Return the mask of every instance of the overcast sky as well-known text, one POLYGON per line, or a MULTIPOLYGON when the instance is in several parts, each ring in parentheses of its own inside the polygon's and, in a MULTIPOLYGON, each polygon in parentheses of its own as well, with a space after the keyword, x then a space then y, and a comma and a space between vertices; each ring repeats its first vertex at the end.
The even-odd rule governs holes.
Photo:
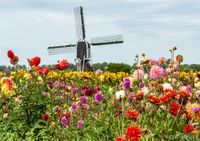
POLYGON ((74 21, 73 8, 79 6, 83 6, 85 19, 86 31, 86 38, 89 42, 91 37, 95 37, 118 34, 123 34, 124 38, 124 44, 104 46, 92 47, 92 53, 93 63, 100 62, 121 62, 131 64, 134 62, 134 55, 144 53, 149 57, 158 57, 163 56, 170 57, 169 48, 176 46, 178 49, 176 53, 184 55, 184 63, 193 63, 200 64, 200 1, 198 0, 0 0, 0 45, 1 49, 0 54, 1 55, 0 64, 9 64, 9 60, 6 56, 7 50, 12 49, 20 58, 19 64, 27 64, 26 58, 30 58, 36 56, 40 56, 42 59, 42 64, 54 64, 60 59, 65 58, 74 64, 75 53, 62 55, 48 56, 47 49, 48 46, 76 43, 75 25, 74 21))

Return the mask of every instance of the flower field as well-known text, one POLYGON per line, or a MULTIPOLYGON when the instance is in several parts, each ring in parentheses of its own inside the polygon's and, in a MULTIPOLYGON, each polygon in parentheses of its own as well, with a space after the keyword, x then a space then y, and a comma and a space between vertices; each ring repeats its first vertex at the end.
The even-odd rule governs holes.
MULTIPOLYGON (((6 70, 0 73, 1 80, 0 85, 0 103, 1 107, 0 112, 0 140, 5 141, 9 140, 11 141, 15 140, 19 141, 23 140, 32 141, 50 140, 55 141, 65 140, 84 141, 145 141, 163 141, 167 140, 174 141, 198 141, 200 138, 200 72, 179 72, 178 68, 181 62, 181 55, 167 64, 166 58, 162 57, 157 59, 148 59, 144 57, 140 61, 132 73, 117 72, 119 73, 103 72, 100 70, 93 72, 65 72, 69 64, 67 60, 62 60, 55 64, 57 71, 52 71, 48 68, 44 68, 40 67, 40 57, 36 57, 27 60, 31 68, 29 71, 23 70, 10 71, 6 70)), ((11 64, 16 65, 18 62, 18 57, 10 49, 7 54, 11 64)))

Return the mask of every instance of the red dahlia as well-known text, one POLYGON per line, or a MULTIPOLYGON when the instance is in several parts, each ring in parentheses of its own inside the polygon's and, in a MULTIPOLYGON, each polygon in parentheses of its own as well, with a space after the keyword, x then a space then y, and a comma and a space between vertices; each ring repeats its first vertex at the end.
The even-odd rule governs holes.
POLYGON ((46 75, 50 72, 50 69, 46 67, 46 68, 43 69, 43 74, 46 75))
POLYGON ((57 64, 55 65, 56 69, 61 70, 62 70, 60 66, 60 64, 57 64))
POLYGON ((47 121, 49 117, 47 113, 44 113, 42 116, 43 120, 46 121, 47 121))
POLYGON ((60 61, 54 66, 59 70, 63 70, 68 68, 69 64, 70 63, 66 60, 64 59, 60 61))
POLYGON ((12 50, 8 50, 7 55, 11 60, 14 56, 14 54, 12 50))
POLYGON ((170 113, 174 116, 176 116, 178 114, 180 107, 176 102, 172 103, 170 105, 170 113))
POLYGON ((42 74, 42 67, 41 66, 37 66, 37 68, 36 68, 39 74, 42 74))
POLYGON ((126 113, 130 118, 135 119, 139 116, 139 112, 136 110, 132 110, 128 109, 127 108, 126 113))
POLYGON ((40 63, 41 60, 40 57, 37 56, 31 59, 32 60, 28 60, 29 62, 29 64, 32 68, 32 66, 37 67, 40 63))
POLYGON ((134 126, 130 126, 126 129, 125 134, 128 140, 131 141, 139 141, 139 140, 141 136, 141 130, 138 126, 132 125, 134 126))
POLYGON ((59 62, 59 63, 62 69, 67 69, 67 68, 69 64, 70 63, 66 60, 64 59, 59 62))
POLYGON ((18 56, 13 55, 15 56, 12 58, 10 58, 10 62, 12 65, 16 65, 17 64, 19 60, 18 56))
POLYGON ((116 141, 126 141, 122 136, 118 136, 115 140, 116 141))
POLYGON ((184 131, 186 133, 191 133, 194 129, 194 128, 192 124, 187 124, 186 126, 185 124, 184 131))

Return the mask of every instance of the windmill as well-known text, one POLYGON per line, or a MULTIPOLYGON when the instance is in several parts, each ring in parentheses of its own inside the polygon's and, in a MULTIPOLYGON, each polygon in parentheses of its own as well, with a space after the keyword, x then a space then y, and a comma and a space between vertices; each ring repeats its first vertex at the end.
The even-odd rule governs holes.
POLYGON ((116 35, 100 37, 91 38, 91 42, 89 44, 89 42, 84 39, 86 39, 85 28, 83 12, 83 8, 81 7, 76 7, 78 8, 74 8, 74 15, 75 21, 76 35, 78 40, 76 44, 70 44, 66 45, 54 46, 48 47, 48 53, 49 55, 64 54, 74 52, 76 48, 76 58, 75 60, 77 71, 89 71, 91 67, 89 61, 90 63, 91 57, 91 52, 90 47, 92 46, 96 46, 114 44, 123 43, 123 36, 121 35, 116 35))

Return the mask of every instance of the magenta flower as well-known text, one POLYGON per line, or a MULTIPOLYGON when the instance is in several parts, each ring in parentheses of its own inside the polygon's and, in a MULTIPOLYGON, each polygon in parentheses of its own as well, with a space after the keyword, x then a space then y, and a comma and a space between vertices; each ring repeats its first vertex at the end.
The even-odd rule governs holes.
POLYGON ((78 88, 77 87, 73 87, 75 88, 72 88, 72 93, 74 94, 78 92, 78 88))
POLYGON ((194 107, 193 106, 192 111, 196 112, 200 111, 200 107, 194 107))
POLYGON ((187 84, 184 80, 182 83, 183 86, 187 86, 187 84))
POLYGON ((49 88, 52 89, 53 89, 53 83, 54 82, 50 81, 48 83, 49 88))
POLYGON ((50 93, 47 92, 43 92, 42 95, 44 96, 46 96, 50 93))
POLYGON ((88 89, 84 91, 86 92, 84 94, 87 96, 91 96, 93 93, 92 89, 88 89))
POLYGON ((83 120, 79 120, 77 123, 78 128, 80 128, 84 125, 84 121, 83 120))
POLYGON ((61 116, 60 120, 61 124, 62 124, 67 127, 69 127, 69 117, 66 115, 62 115, 64 116, 61 116))
POLYGON ((162 78, 166 75, 165 72, 166 71, 162 68, 158 66, 152 66, 150 70, 150 77, 155 80, 158 80, 162 78))
POLYGON ((140 88, 143 88, 144 87, 144 83, 142 82, 140 82, 139 85, 140 88))
POLYGON ((187 86, 186 87, 187 92, 192 93, 193 89, 192 90, 192 86, 189 85, 187 86))
POLYGON ((42 116, 43 120, 46 121, 50 118, 49 117, 47 113, 44 113, 42 116))
POLYGON ((101 94, 95 94, 95 101, 97 102, 101 102, 104 98, 105 97, 101 94))
POLYGON ((123 83, 123 85, 125 89, 129 89, 131 87, 131 83, 129 78, 124 78, 123 83))
POLYGON ((101 91, 101 87, 99 86, 98 85, 95 89, 96 93, 97 92, 101 91))
POLYGON ((57 113, 55 114, 59 114, 63 111, 58 107, 56 107, 54 111, 57 113))
POLYGON ((130 92, 128 98, 131 99, 134 97, 134 93, 132 92, 130 92))
POLYGON ((88 97, 86 96, 81 96, 79 102, 82 104, 88 104, 88 97))
POLYGON ((61 88, 65 86, 62 82, 58 81, 57 80, 54 84, 58 87, 62 87, 61 88))
POLYGON ((71 106, 72 110, 76 110, 78 108, 77 104, 72 104, 71 106))

